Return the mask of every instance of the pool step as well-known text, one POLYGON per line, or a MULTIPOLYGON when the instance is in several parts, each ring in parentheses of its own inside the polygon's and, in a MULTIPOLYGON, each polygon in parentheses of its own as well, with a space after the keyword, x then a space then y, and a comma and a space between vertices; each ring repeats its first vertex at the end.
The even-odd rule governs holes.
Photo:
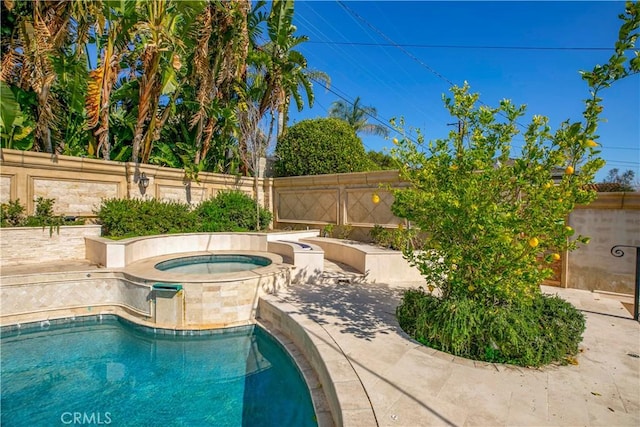
POLYGON ((366 282, 366 275, 358 272, 349 266, 345 264, 330 260, 325 259, 323 272, 320 276, 320 282, 324 283, 331 282, 331 283, 344 284, 361 283, 366 282))

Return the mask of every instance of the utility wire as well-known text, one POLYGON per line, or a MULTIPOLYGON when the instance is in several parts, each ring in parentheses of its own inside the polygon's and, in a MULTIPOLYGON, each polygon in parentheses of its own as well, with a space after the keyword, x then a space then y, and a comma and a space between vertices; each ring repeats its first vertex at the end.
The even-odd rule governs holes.
MULTIPOLYGON (((560 51, 611 51, 613 48, 599 47, 555 47, 533 46, 502 46, 480 45, 469 45, 427 44, 408 44, 391 42, 387 43, 357 42, 345 42, 326 40, 321 41, 308 41, 308 43, 317 44, 347 45, 358 46, 396 47, 409 48, 432 48, 455 49, 481 49, 504 50, 537 50, 560 51)), ((630 52, 634 49, 628 49, 630 52)))
MULTIPOLYGON (((397 48, 406 55, 440 79, 449 84, 449 86, 455 86, 455 83, 431 67, 400 45, 394 41, 380 30, 352 9, 347 6, 344 2, 340 0, 335 1, 348 13, 360 20, 387 41, 392 46, 397 48)), ((515 124, 527 131, 527 126, 515 121, 515 124)), ((489 107, 487 104, 480 100, 477 100, 479 104, 489 107)), ((506 114, 499 112, 497 113, 506 118, 507 118, 506 114)))
POLYGON ((340 0, 336 0, 337 2, 345 11, 364 23, 375 32, 383 38, 388 41, 391 46, 396 47, 412 59, 428 70, 439 78, 447 82, 451 86, 456 85, 450 80, 429 66, 414 55, 408 51, 402 46, 396 43, 380 30, 369 22, 356 12, 350 8, 340 0))

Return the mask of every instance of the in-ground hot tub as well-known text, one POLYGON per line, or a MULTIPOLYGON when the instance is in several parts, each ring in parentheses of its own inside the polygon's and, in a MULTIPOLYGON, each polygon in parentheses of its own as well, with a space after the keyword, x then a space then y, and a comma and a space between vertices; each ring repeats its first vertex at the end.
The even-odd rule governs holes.
POLYGON ((263 256, 240 254, 210 254, 182 257, 163 261, 155 265, 155 268, 162 271, 169 271, 174 273, 197 274, 211 274, 230 273, 251 270, 270 265, 272 260, 263 256))
POLYGON ((233 251, 195 252, 165 255, 148 258, 131 263, 125 267, 124 272, 131 280, 149 285, 154 289, 150 298, 156 310, 170 298, 178 318, 174 321, 158 315, 154 320, 159 326, 181 328, 226 327, 252 323, 255 318, 255 312, 259 296, 268 293, 274 293, 290 284, 290 266, 284 264, 281 255, 259 251, 233 251), (220 270, 213 272, 208 271, 216 268, 220 270))

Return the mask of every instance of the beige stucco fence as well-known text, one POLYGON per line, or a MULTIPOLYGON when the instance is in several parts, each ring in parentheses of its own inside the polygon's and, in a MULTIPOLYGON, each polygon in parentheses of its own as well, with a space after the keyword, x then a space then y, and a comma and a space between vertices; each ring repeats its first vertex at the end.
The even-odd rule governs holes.
MULTIPOLYGON (((0 203, 18 199, 27 209, 27 214, 33 214, 35 207, 34 200, 38 197, 55 199, 54 212, 62 215, 91 217, 95 215, 94 211, 99 207, 102 199, 117 198, 153 198, 197 204, 214 196, 219 191, 226 189, 237 189, 255 197, 254 182, 252 178, 212 173, 200 173, 197 181, 186 181, 182 170, 143 164, 136 167, 135 163, 128 163, 5 149, 2 149, 0 183, 0 203), (149 186, 145 189, 139 184, 139 178, 143 172, 149 180, 149 186)), ((270 207, 271 179, 259 179, 258 197, 265 206, 270 207)))
MULTIPOLYGON (((34 200, 39 196, 56 199, 55 209, 58 214, 92 217, 103 198, 155 198, 196 204, 213 196, 222 189, 238 189, 255 197, 254 179, 221 174, 201 173, 198 182, 184 182, 184 171, 142 164, 137 170, 135 164, 3 149, 2 153, 0 181, 0 202, 19 199, 31 214, 34 210, 34 200), (151 181, 145 191, 138 185, 138 177, 143 171, 151 181)), ((274 212, 273 227, 279 229, 323 228, 326 224, 334 224, 352 238, 367 239, 369 230, 377 224, 391 229, 406 221, 391 214, 393 196, 389 189, 408 185, 399 179, 397 170, 375 172, 259 179, 257 196, 261 204, 274 212), (373 194, 379 195, 379 203, 373 203, 373 194)), ((597 200, 588 206, 577 208, 570 216, 568 222, 578 233, 591 237, 591 243, 563 257, 561 280, 561 286, 592 290, 600 290, 629 294, 633 293, 635 260, 633 250, 620 259, 609 254, 613 245, 640 245, 640 193, 600 193, 597 200)))

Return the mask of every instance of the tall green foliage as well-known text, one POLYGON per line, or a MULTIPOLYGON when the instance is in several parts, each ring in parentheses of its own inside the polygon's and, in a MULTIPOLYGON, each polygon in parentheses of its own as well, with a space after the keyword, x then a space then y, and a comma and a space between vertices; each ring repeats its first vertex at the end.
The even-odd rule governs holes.
MULTIPOLYGON (((614 53, 608 63, 581 74, 589 86, 590 97, 585 100, 584 121, 564 122, 553 133, 546 117, 535 115, 523 134, 525 142, 521 156, 511 159, 511 141, 518 132, 518 122, 526 110, 506 100, 494 108, 478 104, 479 96, 470 92, 468 85, 452 88, 452 97, 444 97, 445 105, 453 117, 461 123, 459 131, 452 131, 447 139, 424 142, 421 136, 416 144, 406 138, 398 141, 393 153, 400 166, 400 176, 411 184, 408 188, 396 190, 392 209, 395 214, 408 219, 428 235, 419 251, 406 250, 405 254, 426 279, 426 287, 443 303, 429 317, 427 332, 423 327, 421 334, 428 341, 459 354, 468 354, 471 343, 483 352, 489 341, 476 333, 460 339, 467 344, 445 345, 447 333, 442 330, 450 327, 455 320, 445 314, 452 310, 488 310, 497 315, 504 310, 526 310, 522 307, 542 307, 539 284, 552 273, 547 264, 559 258, 558 253, 588 243, 588 237, 577 235, 565 220, 577 204, 587 204, 597 196, 589 185, 605 162, 598 156, 597 127, 602 109, 600 91, 620 79, 640 71, 640 58, 637 51, 630 61, 626 56, 627 51, 634 49, 640 20, 640 4, 628 3, 614 53)), ((504 352, 509 339, 498 339, 495 334, 489 339, 504 352)))
MULTIPOLYGON (((139 161, 184 168, 188 179, 192 179, 202 170, 224 172, 247 159, 243 130, 239 123, 248 103, 254 104, 262 116, 285 117, 291 96, 299 109, 303 106, 300 88, 304 91, 310 105, 313 101, 313 90, 306 60, 296 49, 307 37, 297 35, 293 23, 294 1, 256 2, 252 9, 250 0, 116 0, 57 2, 2 1, 2 65, 1 74, 3 102, 1 129, 2 147, 28 149, 125 161, 139 161), (86 51, 96 51, 97 62, 87 56, 86 51), (266 40, 260 36, 263 30, 267 32, 266 40)), ((247 174, 252 170, 246 165, 240 171, 247 174)))
POLYGON ((198 222, 198 231, 208 232, 231 231, 256 231, 259 229, 266 229, 271 219, 271 213, 267 210, 257 206, 257 204, 252 198, 240 191, 222 191, 213 198, 200 204, 195 211, 198 222), (259 215, 259 227, 256 226, 256 210, 259 215))
POLYGON ((291 176, 323 174, 366 171, 369 164, 362 142, 356 135, 354 130, 345 121, 333 118, 321 118, 302 121, 289 128, 286 133, 277 143, 275 152, 276 158, 275 169, 277 176, 291 176))

